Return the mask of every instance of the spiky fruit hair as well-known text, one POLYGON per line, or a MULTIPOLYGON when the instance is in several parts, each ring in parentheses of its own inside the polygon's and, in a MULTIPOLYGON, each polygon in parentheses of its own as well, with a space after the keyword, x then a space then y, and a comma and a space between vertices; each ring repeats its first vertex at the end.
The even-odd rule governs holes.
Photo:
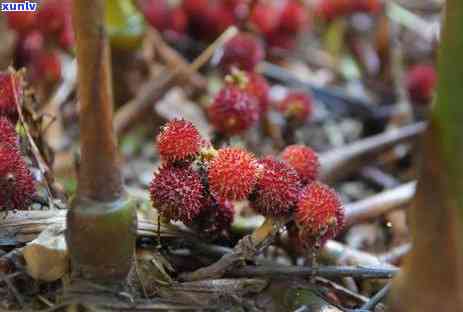
POLYGON ((181 119, 175 119, 168 122, 162 129, 156 140, 160 156, 164 161, 169 162, 192 160, 199 152, 202 144, 202 139, 199 132, 191 122, 181 119))
POLYGON ((224 148, 219 150, 217 156, 209 163, 208 172, 208 178, 209 190, 214 197, 220 200, 240 200, 244 199, 250 194, 254 187, 257 180, 258 170, 258 165, 254 156, 246 151, 238 148, 224 148))
POLYGON ((16 104, 16 99, 15 94, 19 97, 22 96, 21 81, 20 77, 16 73, 4 72, 0 72, 0 116, 3 116, 7 118, 15 125, 19 117, 16 104))
POLYGON ((252 95, 256 97, 258 101, 259 110, 261 114, 266 112, 268 110, 269 102, 269 95, 270 87, 267 81, 264 76, 255 72, 247 72, 248 82, 245 88, 245 91, 252 95))
POLYGON ((310 148, 306 146, 302 145, 290 145, 285 148, 281 154, 281 158, 294 168, 305 185, 317 179, 319 172, 320 163, 317 154, 310 148))
POLYGON ((171 165, 167 165, 160 168, 158 173, 154 175, 154 177, 150 185, 149 189, 153 205, 163 217, 170 220, 177 221, 181 221, 187 225, 200 213, 204 203, 204 188, 201 182, 200 177, 197 173, 187 166, 177 167, 171 165))
POLYGON ((257 101, 255 97, 236 85, 226 85, 216 96, 212 104, 208 110, 209 119, 216 130, 221 133, 229 136, 239 134, 249 129, 256 124, 259 118, 259 109, 257 101))
POLYGON ((282 217, 288 215, 296 205, 301 186, 300 180, 295 170, 285 163, 272 157, 266 157, 258 162, 262 165, 262 169, 254 191, 250 197, 251 207, 259 213, 267 217, 282 217))
POLYGON ((35 185, 32 175, 25 162, 16 149, 3 146, 0 149, 0 210, 26 210, 32 202, 32 199, 35 192, 35 185))
POLYGON ((18 147, 18 138, 14 127, 10 121, 5 117, 0 117, 0 149, 5 148, 10 148, 17 149, 18 147))
POLYGON ((340 200, 336 192, 327 186, 319 182, 313 182, 304 188, 301 193, 297 206, 295 216, 295 221, 299 228, 301 241, 311 247, 321 247, 327 240, 335 237, 342 228, 344 224, 345 212, 340 200))

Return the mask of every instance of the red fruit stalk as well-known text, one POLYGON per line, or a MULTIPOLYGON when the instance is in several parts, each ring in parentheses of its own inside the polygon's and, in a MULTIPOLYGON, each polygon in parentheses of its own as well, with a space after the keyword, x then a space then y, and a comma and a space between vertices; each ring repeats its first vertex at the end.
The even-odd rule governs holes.
POLYGON ((161 216, 167 219, 177 221, 181 221, 187 225, 200 213, 204 203, 203 187, 199 175, 191 169, 186 167, 176 167, 168 165, 161 168, 152 181, 149 188, 153 205, 159 212, 161 216))
POLYGON ((433 93, 437 83, 437 74, 433 66, 429 65, 416 65, 407 72, 406 79, 406 85, 410 99, 413 104, 420 105, 424 105, 429 104, 432 98, 433 93))
POLYGON ((209 190, 214 197, 219 200, 241 200, 246 198, 251 192, 256 184, 258 172, 258 165, 256 160, 253 155, 239 148, 225 148, 219 150, 217 155, 210 163, 208 169, 208 178, 209 190))
POLYGON ((198 131, 191 122, 181 119, 175 119, 165 124, 157 138, 157 144, 160 156, 165 161, 170 162, 191 160, 199 153, 202 143, 202 139, 198 131))
POLYGON ((298 174, 303 183, 307 184, 317 179, 320 165, 318 157, 316 153, 310 148, 306 146, 302 145, 290 145, 284 149, 281 155, 281 158, 294 168, 298 174))
POLYGON ((334 238, 343 226, 344 222, 344 210, 340 201, 335 191, 323 184, 318 182, 313 182, 304 188, 301 193, 297 206, 295 216, 295 221, 300 231, 300 237, 307 247, 321 247, 328 240, 334 238))
POLYGON ((282 217, 288 215, 292 209, 296 204, 301 185, 297 172, 287 164, 270 157, 267 157, 259 162, 263 168, 254 191, 250 197, 251 206, 259 213, 266 217, 282 217))
POLYGON ((212 105, 208 109, 209 119, 216 130, 221 133, 228 136, 239 134, 249 129, 255 125, 259 118, 259 110, 257 102, 255 98, 239 87, 232 85, 226 85, 215 97, 212 105))
POLYGON ((32 202, 32 199, 35 192, 35 187, 33 178, 24 160, 20 155, 17 149, 0 145, 0 210, 26 210, 32 202))
POLYGON ((234 67, 247 71, 253 71, 258 64, 265 58, 265 52, 263 44, 260 39, 249 33, 239 33, 225 44, 221 61, 221 66, 228 72, 234 67))

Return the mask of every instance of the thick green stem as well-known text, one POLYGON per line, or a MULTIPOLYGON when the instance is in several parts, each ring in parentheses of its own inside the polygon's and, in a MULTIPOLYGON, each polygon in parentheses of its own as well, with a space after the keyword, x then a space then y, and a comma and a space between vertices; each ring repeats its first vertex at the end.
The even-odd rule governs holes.
POLYGON ((76 39, 76 52, 78 67, 78 94, 80 109, 81 164, 79 170, 77 196, 67 216, 67 240, 71 257, 73 272, 78 276, 100 282, 124 281, 132 266, 132 260, 135 244, 136 219, 134 202, 128 198, 124 190, 116 142, 113 129, 113 100, 111 76, 110 53, 105 26, 105 0, 73 0, 73 16, 76 39))
POLYGON ((463 89, 461 85, 463 78, 463 2, 458 0, 449 0, 446 4, 446 16, 442 36, 438 65, 439 79, 436 102, 431 115, 431 121, 424 140, 423 159, 420 178, 418 183, 415 204, 409 216, 414 247, 404 266, 403 272, 395 282, 391 296, 392 311, 422 312, 439 311, 459 311, 463 305, 463 164, 463 108, 461 102, 463 98, 463 89))

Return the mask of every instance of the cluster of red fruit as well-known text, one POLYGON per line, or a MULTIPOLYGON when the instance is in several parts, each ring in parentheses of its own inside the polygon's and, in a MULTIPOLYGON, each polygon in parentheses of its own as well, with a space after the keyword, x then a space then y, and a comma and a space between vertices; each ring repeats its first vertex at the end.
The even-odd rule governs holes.
POLYGON ((376 14, 380 12, 382 8, 382 4, 380 0, 320 0, 318 4, 317 11, 318 15, 323 19, 329 21, 336 19, 336 18, 357 13, 361 13, 376 14))
POLYGON ((9 27, 15 31, 18 35, 16 54, 17 66, 24 66, 30 68, 30 76, 32 80, 45 79, 50 82, 57 82, 61 77, 61 63, 59 55, 59 49, 70 50, 74 45, 74 36, 72 27, 71 8, 71 0, 45 0, 41 1, 37 12, 7 12, 7 19, 9 27))
POLYGON ((197 129, 188 121, 176 119, 164 126, 157 139, 157 147, 163 163, 160 169, 155 174, 150 187, 150 192, 153 205, 162 216, 170 220, 181 221, 190 226, 197 227, 201 225, 201 231, 221 231, 228 228, 233 220, 234 210, 232 202, 248 199, 251 207, 257 212, 266 217, 275 218, 294 216, 301 240, 311 245, 317 243, 321 244, 336 235, 344 223, 344 211, 336 193, 327 186, 317 181, 319 163, 318 158, 314 151, 308 147, 301 145, 288 146, 279 157, 269 156, 259 159, 244 149, 229 147, 216 150, 201 137, 197 129))
MULTIPOLYGON (((253 127, 268 110, 271 102, 269 96, 270 87, 266 79, 256 71, 256 67, 265 58, 265 51, 262 43, 254 34, 242 32, 235 36, 225 44, 220 63, 222 70, 228 74, 225 79, 225 85, 214 98, 208 109, 209 118, 216 131, 224 135, 229 136, 240 134, 253 127)), ((276 108, 290 121, 302 123, 310 117, 312 112, 312 98, 304 92, 291 92, 282 101, 276 104, 276 108)))
POLYGON ((182 35, 187 34, 200 40, 210 41, 216 38, 231 25, 251 28, 262 34, 269 46, 288 48, 292 47, 295 41, 295 37, 308 25, 309 18, 305 7, 298 0, 261 0, 257 1, 239 0, 183 0, 178 6, 170 7, 167 0, 138 0, 139 5, 149 23, 160 31, 169 31, 182 35))
POLYGON ((18 120, 18 113, 16 104, 19 98, 22 94, 21 81, 20 77, 13 73, 0 73, 0 210, 20 210, 28 208, 32 201, 32 197, 35 191, 35 187, 32 175, 20 153, 18 137, 14 126, 18 120))

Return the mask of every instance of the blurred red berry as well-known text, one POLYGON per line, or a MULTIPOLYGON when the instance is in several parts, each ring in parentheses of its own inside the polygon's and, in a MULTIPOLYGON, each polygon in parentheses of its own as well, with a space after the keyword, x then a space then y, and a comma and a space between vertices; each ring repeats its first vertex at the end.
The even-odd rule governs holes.
POLYGON ((191 122, 181 119, 175 119, 168 122, 162 129, 156 140, 160 156, 161 156, 162 160, 169 162, 192 160, 199 152, 202 144, 202 139, 198 131, 191 122))
POLYGON ((245 88, 245 91, 252 95, 256 97, 258 101, 260 113, 264 113, 268 110, 269 102, 269 95, 270 87, 266 79, 261 75, 257 73, 253 72, 247 72, 248 82, 245 88))
MULTIPOLYGON (((37 24, 37 14, 34 12, 16 12, 5 12, 7 18, 8 26, 20 34, 23 35, 35 29, 37 24)), ((24 2, 22 1, 10 1, 13 2, 24 2)))
POLYGON ((259 108, 256 98, 237 86, 231 85, 227 85, 217 94, 208 110, 209 119, 216 130, 221 133, 227 135, 235 135, 243 132, 249 129, 255 125, 259 118, 259 108))
POLYGON ((296 45, 297 34, 279 30, 266 34, 266 38, 269 49, 276 49, 289 50, 293 49, 296 45))
POLYGON ((265 34, 270 33, 276 30, 279 25, 281 13, 281 9, 273 3, 269 4, 261 1, 253 6, 250 16, 250 21, 253 26, 260 32, 265 34))
POLYGON ((169 8, 168 4, 166 0, 138 0, 138 4, 146 19, 153 27, 160 31, 164 31, 167 27, 169 18, 169 8))
POLYGON ((195 217, 199 215, 204 204, 204 189, 200 179, 199 175, 190 168, 186 167, 176 167, 169 165, 160 168, 158 173, 155 174, 149 188, 153 206, 157 209, 161 216, 174 221, 181 221, 188 225, 195 217))
POLYGON ((295 216, 295 221, 299 228, 301 241, 308 246, 321 247, 327 240, 335 237, 344 225, 344 210, 336 192, 324 184, 317 182, 313 182, 304 188, 301 193, 297 206, 295 216))
POLYGON ((22 37, 18 43, 16 49, 16 60, 20 66, 25 66, 32 62, 36 57, 40 54, 44 47, 44 39, 42 33, 39 31, 35 30, 22 37))
POLYGON ((236 20, 232 11, 230 11, 228 7, 222 3, 218 2, 213 3, 209 5, 207 10, 200 24, 201 26, 200 33, 201 31, 201 39, 208 40, 214 40, 220 35, 229 27, 235 24, 236 20))
POLYGON ((239 33, 225 44, 221 61, 221 65, 227 72, 233 67, 247 71, 253 71, 256 66, 265 58, 265 52, 263 44, 260 39, 249 33, 239 33))
POLYGON ((317 179, 320 165, 318 157, 316 153, 310 148, 306 146, 302 145, 290 145, 284 149, 281 155, 281 158, 294 168, 305 185, 317 179))
POLYGON ((39 9, 37 15, 37 20, 39 29, 45 34, 59 34, 64 28, 66 23, 69 23, 68 19, 70 18, 71 12, 71 8, 72 4, 71 0, 42 0, 39 6, 39 9))
POLYGON ((358 1, 353 1, 353 7, 354 11, 358 12, 362 12, 366 13, 375 14, 379 13, 381 11, 382 7, 381 1, 377 0, 356 0, 358 1))
POLYGON ((174 32, 179 34, 183 34, 186 32, 188 25, 188 16, 185 11, 182 7, 176 7, 170 11, 168 21, 167 29, 174 32))
POLYGON ((3 116, 7 118, 15 125, 19 117, 18 114, 15 95, 21 98, 22 94, 21 80, 16 74, 7 72, 0 72, 0 116, 3 116))
POLYGON ((4 148, 17 149, 18 147, 18 139, 16 131, 14 125, 5 117, 1 117, 0 115, 0 150, 4 148))
POLYGON ((285 99, 279 103, 278 108, 288 119, 298 122, 302 123, 311 117, 313 109, 312 104, 312 98, 307 94, 303 92, 299 92, 291 92, 287 95, 285 99))
POLYGON ((1 146, 0 151, 0 210, 24 210, 28 208, 32 202, 32 199, 35 192, 35 187, 33 177, 24 160, 16 149, 1 146))
POLYGON ((65 50, 69 50, 73 48, 75 44, 74 29, 73 31, 72 19, 70 15, 66 15, 65 18, 62 30, 60 32, 58 40, 59 45, 65 50))
POLYGON ((190 16, 195 17, 199 17, 204 16, 204 15, 208 8, 209 0, 183 0, 182 6, 187 14, 190 16))
POLYGON ((430 103, 436 86, 437 80, 437 74, 433 66, 429 65, 416 65, 407 72, 406 79, 406 85, 411 102, 418 105, 424 105, 430 103))
POLYGON ((61 79, 61 61, 60 56, 57 50, 53 50, 47 51, 44 50, 33 60, 31 72, 33 80, 44 80, 50 83, 55 83, 61 79))
POLYGON ((255 189, 250 198, 251 207, 256 211, 266 217, 282 217, 289 214, 296 204, 301 186, 300 180, 296 171, 288 165, 271 157, 266 157, 258 163, 262 166, 262 171, 259 176, 255 189))
POLYGON ((308 26, 309 18, 306 8, 302 4, 297 1, 293 0, 287 0, 286 4, 284 7, 280 20, 279 29, 286 32, 293 33, 297 33, 301 31, 308 26))
POLYGON ((225 148, 219 150, 217 155, 210 163, 208 169, 208 178, 209 190, 214 197, 219 200, 241 200, 246 198, 253 189, 257 180, 258 168, 257 162, 253 155, 239 148, 225 148))

